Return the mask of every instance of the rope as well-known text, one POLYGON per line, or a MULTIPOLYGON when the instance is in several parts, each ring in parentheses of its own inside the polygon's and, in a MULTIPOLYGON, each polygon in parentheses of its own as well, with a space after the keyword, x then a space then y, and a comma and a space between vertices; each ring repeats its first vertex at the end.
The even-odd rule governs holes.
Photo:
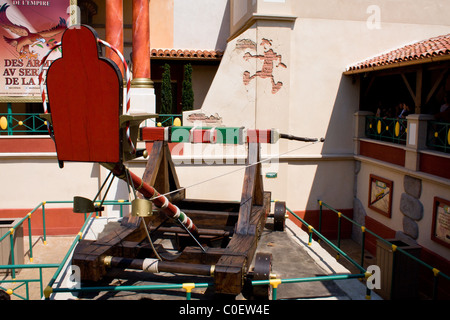
MULTIPOLYGON (((211 181, 231 174, 248 168, 255 165, 261 164, 265 162, 270 161, 279 157, 304 148, 308 147, 317 143, 319 141, 315 141, 309 144, 305 145, 301 147, 290 150, 278 155, 277 157, 270 157, 259 161, 252 164, 247 165, 241 168, 236 169, 226 173, 222 174, 216 176, 202 181, 191 185, 189 186, 180 188, 161 195, 165 196, 178 192, 182 190, 186 190, 193 187, 206 183, 211 181)), ((160 195, 158 195, 148 200, 152 200, 160 196, 160 195)))

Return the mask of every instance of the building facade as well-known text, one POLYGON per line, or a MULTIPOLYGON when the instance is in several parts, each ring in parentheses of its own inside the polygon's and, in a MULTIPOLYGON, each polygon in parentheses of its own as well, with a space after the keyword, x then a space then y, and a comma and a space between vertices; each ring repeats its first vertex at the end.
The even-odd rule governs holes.
MULTIPOLYGON (((182 114, 184 126, 207 125, 267 129, 276 128, 282 133, 305 137, 324 138, 324 142, 309 143, 281 140, 275 144, 262 146, 264 185, 274 199, 286 201, 288 207, 309 221, 317 221, 320 200, 356 219, 361 224, 387 238, 396 238, 419 244, 425 258, 448 272, 450 255, 448 206, 450 201, 449 149, 434 149, 426 142, 427 132, 433 118, 430 105, 443 103, 443 96, 450 90, 449 69, 450 53, 448 44, 450 3, 436 0, 403 1, 381 0, 373 1, 301 0, 150 0, 148 9, 150 78, 153 82, 154 100, 143 102, 158 113, 162 65, 171 65, 175 102, 172 113, 181 114, 180 100, 183 68, 188 63, 193 64, 194 110, 182 114), (357 63, 439 35, 447 45, 436 55, 413 56, 408 62, 401 59, 377 64, 357 63), (385 121, 378 125, 376 112, 379 101, 394 105, 402 101, 410 106, 410 115, 398 123, 398 132, 385 121), (388 131, 394 139, 388 140, 379 138, 381 131, 388 131), (372 117, 375 137, 369 131, 372 117), (404 140, 395 141, 401 131, 404 140)), ((28 210, 43 200, 67 200, 76 195, 95 195, 107 173, 96 164, 69 163, 63 170, 58 169, 52 140, 44 136, 6 135, 2 131, 0 158, 3 185, 0 212, 2 216, 28 210), (24 183, 31 191, 24 195, 24 183)), ((172 145, 180 182, 191 198, 240 200, 246 146, 191 145, 172 145)), ((83 22, 93 26, 101 37, 107 38, 113 14, 107 14, 107 0, 79 1, 83 22)), ((134 68, 133 53, 133 1, 125 1, 113 9, 122 10, 123 54, 134 68)), ((112 199, 129 198, 126 187, 118 183, 108 197, 112 199)), ((12 107, 19 112, 37 112, 38 106, 17 102, 12 107)), ((144 172, 145 159, 131 161, 130 167, 137 172, 144 172)), ((362 231, 347 226, 347 235, 359 241, 362 231)), ((324 233, 336 235, 335 222, 324 225, 324 233)), ((367 248, 375 253, 376 242, 372 238, 367 248)), ((70 216, 69 207, 60 209, 70 216)), ((0 111, 6 114, 6 102, 0 111)), ((104 214, 117 214, 112 210, 104 214)))

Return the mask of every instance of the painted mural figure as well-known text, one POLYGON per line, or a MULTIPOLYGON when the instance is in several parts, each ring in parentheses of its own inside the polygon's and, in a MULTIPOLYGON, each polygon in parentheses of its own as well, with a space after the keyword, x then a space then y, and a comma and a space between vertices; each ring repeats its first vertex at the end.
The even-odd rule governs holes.
POLYGON ((247 62, 251 58, 263 60, 262 70, 258 71, 252 76, 249 71, 245 71, 243 77, 243 81, 245 85, 249 84, 251 80, 257 77, 264 79, 268 78, 271 79, 272 85, 272 94, 276 93, 280 90, 283 85, 281 81, 275 82, 273 74, 274 63, 275 67, 279 67, 288 68, 285 64, 281 62, 282 56, 273 51, 272 46, 271 40, 266 39, 262 39, 261 45, 264 46, 264 55, 253 55, 248 52, 245 53, 244 58, 247 62))
POLYGON ((64 18, 60 18, 59 24, 49 29, 40 31, 35 33, 31 32, 26 26, 18 25, 10 21, 6 13, 9 5, 5 3, 0 8, 0 26, 5 29, 10 31, 17 36, 14 38, 10 38, 3 36, 4 41, 16 49, 16 50, 19 55, 19 59, 25 58, 30 59, 37 59, 38 55, 30 49, 31 46, 38 42, 46 43, 45 38, 51 38, 64 31, 68 27, 64 18))

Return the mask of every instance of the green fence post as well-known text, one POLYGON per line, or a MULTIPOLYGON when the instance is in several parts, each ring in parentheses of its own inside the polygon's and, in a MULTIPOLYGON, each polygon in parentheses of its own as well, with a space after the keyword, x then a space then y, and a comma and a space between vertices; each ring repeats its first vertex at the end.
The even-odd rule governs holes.
POLYGON ((437 292, 438 284, 438 276, 440 272, 438 269, 434 268, 432 269, 434 276, 433 287, 433 291, 432 298, 433 300, 437 300, 438 290, 437 292))
MULTIPOLYGON (((14 250, 14 236, 13 238, 14 232, 14 228, 11 228, 10 231, 10 241, 11 259, 11 265, 15 265, 14 250)), ((12 278, 14 281, 15 277, 15 268, 13 268, 11 269, 12 273, 12 278)))
MULTIPOLYGON (((342 216, 341 212, 338 212, 338 233, 337 246, 340 250, 341 227, 341 214, 342 216)), ((340 255, 338 252, 336 258, 337 259, 341 258, 340 257, 340 255)))
POLYGON ((7 103, 7 111, 8 115, 7 116, 7 133, 8 135, 12 135, 13 134, 12 121, 12 105, 11 103, 7 103))
POLYGON ((309 238, 308 245, 311 246, 312 242, 313 229, 315 229, 310 225, 308 225, 309 234, 309 238))
POLYGON ((322 202, 321 200, 317 201, 319 202, 319 224, 318 229, 320 234, 321 232, 322 219, 322 215, 323 209, 322 202))
POLYGON ((364 262, 365 246, 365 229, 367 229, 363 226, 361 226, 362 236, 362 238, 361 243, 362 241, 361 248, 361 262, 360 264, 363 268, 364 266, 364 262))
POLYGON ((195 289, 195 283, 183 283, 182 286, 182 288, 186 290, 186 298, 187 300, 191 300, 191 292, 194 287, 195 289))
POLYGON ((32 241, 31 224, 31 213, 32 212, 28 213, 28 224, 29 238, 29 242, 30 262, 33 262, 33 254, 32 241))
POLYGON ((272 300, 277 300, 277 289, 278 285, 282 283, 282 280, 280 279, 270 279, 269 282, 272 287, 272 300))
POLYGON ((42 209, 43 225, 43 229, 44 245, 48 244, 47 243, 46 238, 46 228, 45 219, 46 221, 45 216, 45 207, 46 201, 43 201, 42 204, 42 209))
MULTIPOLYGON (((391 246, 393 255, 392 256, 392 270, 396 270, 395 269, 396 267, 395 264, 396 258, 395 258, 397 247, 396 245, 392 244, 391 246)), ((391 282, 390 294, 391 300, 393 295, 394 289, 393 291, 394 284, 395 272, 393 271, 392 273, 391 282)))

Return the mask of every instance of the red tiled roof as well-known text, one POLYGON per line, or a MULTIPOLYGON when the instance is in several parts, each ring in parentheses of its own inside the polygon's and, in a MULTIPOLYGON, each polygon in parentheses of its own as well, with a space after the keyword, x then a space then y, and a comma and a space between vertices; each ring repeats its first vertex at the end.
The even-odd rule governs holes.
POLYGON ((223 55, 223 51, 209 50, 193 50, 171 49, 151 49, 151 58, 182 59, 209 59, 216 60, 221 59, 223 55))
POLYGON ((369 71, 366 69, 373 69, 380 68, 384 66, 390 66, 394 67, 397 65, 401 65, 406 62, 412 64, 421 62, 425 59, 429 59, 431 60, 435 58, 450 59, 450 34, 435 37, 425 40, 413 43, 380 55, 348 67, 346 72, 358 72, 369 71))

